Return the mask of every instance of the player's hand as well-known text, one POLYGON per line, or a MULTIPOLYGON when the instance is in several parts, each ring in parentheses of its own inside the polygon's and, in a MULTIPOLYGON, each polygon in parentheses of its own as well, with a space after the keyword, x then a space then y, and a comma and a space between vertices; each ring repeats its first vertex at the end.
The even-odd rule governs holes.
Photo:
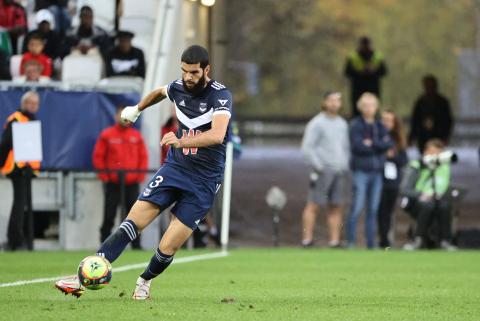
POLYGON ((169 145, 175 148, 181 148, 181 140, 176 137, 175 133, 171 132, 168 133, 162 137, 161 144, 162 146, 167 145, 169 145))
POLYGON ((132 123, 133 123, 137 120, 141 113, 141 112, 138 108, 138 106, 130 106, 126 107, 122 110, 121 115, 122 120, 132 123))

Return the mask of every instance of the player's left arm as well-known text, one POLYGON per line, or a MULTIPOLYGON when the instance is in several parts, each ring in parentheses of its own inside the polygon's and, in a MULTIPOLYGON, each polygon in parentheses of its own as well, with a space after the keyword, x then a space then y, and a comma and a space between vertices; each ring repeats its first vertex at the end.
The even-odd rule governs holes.
POLYGON ((168 86, 164 86, 156 89, 151 92, 143 98, 141 100, 136 106, 128 106, 123 109, 121 114, 121 118, 126 121, 133 123, 137 120, 140 115, 142 111, 151 106, 158 103, 168 96, 168 86))
POLYGON ((175 133, 171 132, 167 133, 161 140, 161 145, 170 145, 176 148, 205 147, 213 145, 217 145, 222 143, 227 133, 227 130, 230 118, 229 114, 223 114, 219 114, 213 115, 212 121, 212 125, 210 130, 203 132, 192 137, 184 137, 180 139, 176 137, 175 133))

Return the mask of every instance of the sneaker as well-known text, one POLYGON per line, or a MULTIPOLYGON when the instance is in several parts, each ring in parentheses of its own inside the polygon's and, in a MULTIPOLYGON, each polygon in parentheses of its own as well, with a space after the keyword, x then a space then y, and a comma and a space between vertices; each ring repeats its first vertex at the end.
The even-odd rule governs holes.
POLYGON ((329 241, 328 246, 328 248, 333 249, 339 249, 343 248, 343 246, 341 242, 337 241, 329 241))
POLYGON ((312 240, 303 240, 302 243, 302 247, 305 248, 312 248, 314 245, 314 241, 312 240))
POLYGON ((55 282, 55 287, 59 290, 66 295, 70 294, 78 298, 84 293, 85 289, 80 283, 78 277, 79 276, 70 276, 72 277, 67 277, 58 281, 55 282))
POLYGON ((150 299, 150 287, 152 280, 146 280, 141 277, 139 277, 136 282, 136 287, 133 293, 132 298, 132 299, 137 300, 145 300, 150 299))
POLYGON ((457 249, 457 247, 451 244, 449 241, 443 240, 442 242, 441 240, 440 247, 443 249, 447 251, 456 251, 457 249))
POLYGON ((422 245, 422 240, 420 237, 416 237, 414 241, 413 242, 407 243, 403 246, 403 250, 411 251, 420 249, 422 245))

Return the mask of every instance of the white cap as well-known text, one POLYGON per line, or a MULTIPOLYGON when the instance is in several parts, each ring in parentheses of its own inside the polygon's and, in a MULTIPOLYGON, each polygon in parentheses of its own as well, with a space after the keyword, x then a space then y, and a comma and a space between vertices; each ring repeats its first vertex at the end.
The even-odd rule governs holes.
POLYGON ((39 10, 36 14, 35 19, 36 24, 38 25, 42 22, 45 21, 49 22, 52 29, 54 28, 54 17, 52 13, 47 9, 41 9, 43 10, 39 10))

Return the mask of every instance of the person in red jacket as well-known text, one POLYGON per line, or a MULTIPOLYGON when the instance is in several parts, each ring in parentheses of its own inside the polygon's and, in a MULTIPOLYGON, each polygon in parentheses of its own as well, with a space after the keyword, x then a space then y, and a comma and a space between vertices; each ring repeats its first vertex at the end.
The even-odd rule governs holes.
POLYGON ((12 53, 15 54, 17 53, 17 49, 18 39, 21 35, 25 34, 27 30, 27 18, 25 10, 21 5, 17 3, 13 0, 0 0, 0 29, 7 31, 11 40, 11 45, 12 53))
POLYGON ((30 36, 27 46, 28 50, 22 57, 20 74, 23 75, 25 74, 25 64, 30 61, 34 60, 39 62, 43 67, 41 76, 52 77, 52 62, 51 58, 44 54, 43 51, 45 45, 43 37, 39 34, 34 34, 30 36))
MULTIPOLYGON (((102 243, 110 234, 114 223, 118 205, 122 205, 122 219, 124 218, 137 199, 139 192, 139 183, 143 182, 145 175, 143 172, 128 172, 128 170, 146 170, 148 163, 148 154, 142 137, 139 131, 132 127, 128 124, 121 120, 120 115, 123 108, 119 108, 115 116, 116 124, 102 131, 95 145, 93 155, 93 165, 98 170, 125 170, 123 178, 121 173, 111 172, 101 172, 97 175, 104 183, 104 193, 105 197, 104 208, 104 218, 102 226, 100 230, 102 243), (124 183, 124 193, 122 201, 122 183, 124 183)), ((140 238, 138 238, 132 244, 132 248, 140 249, 140 238)))

